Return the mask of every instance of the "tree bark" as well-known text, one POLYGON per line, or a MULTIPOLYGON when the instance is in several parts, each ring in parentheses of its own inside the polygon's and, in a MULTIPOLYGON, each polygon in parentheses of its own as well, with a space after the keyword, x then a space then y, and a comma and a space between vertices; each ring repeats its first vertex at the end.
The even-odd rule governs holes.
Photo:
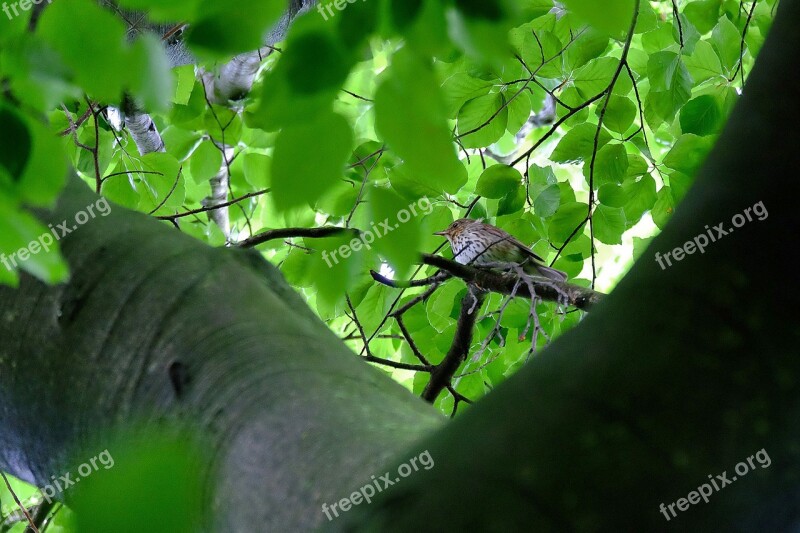
MULTIPOLYGON (((175 431, 194 430, 210 441, 207 494, 210 513, 198 508, 197 515, 211 514, 215 531, 251 531, 254 523, 275 531, 309 530, 324 520, 320 504, 341 499, 343 487, 359 484, 380 469, 385 462, 443 421, 443 417, 376 369, 362 363, 308 308, 274 269, 254 251, 212 249, 148 217, 115 207, 109 216, 96 218, 60 241, 73 273, 69 283, 51 288, 25 275, 18 289, 0 288, 0 468, 41 487, 54 475, 66 473, 76 450, 92 450, 106 442, 111 431, 133 428, 133 420, 153 428, 166 421, 175 431), (177 363, 186 370, 181 390, 174 389, 169 370, 177 363)), ((73 178, 54 212, 42 215, 51 224, 70 219, 97 199, 84 184, 73 178)))

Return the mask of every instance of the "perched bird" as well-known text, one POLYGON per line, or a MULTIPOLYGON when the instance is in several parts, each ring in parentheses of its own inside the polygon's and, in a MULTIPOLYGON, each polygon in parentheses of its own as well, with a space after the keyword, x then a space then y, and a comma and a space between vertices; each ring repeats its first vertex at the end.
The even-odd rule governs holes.
POLYGON ((566 281, 567 274, 544 265, 544 260, 537 255, 533 251, 511 235, 503 230, 478 220, 468 219, 457 219, 446 230, 434 233, 447 238, 453 251, 455 261, 461 264, 477 266, 485 266, 492 263, 513 263, 522 265, 525 272, 529 274, 541 276, 557 281, 566 281))

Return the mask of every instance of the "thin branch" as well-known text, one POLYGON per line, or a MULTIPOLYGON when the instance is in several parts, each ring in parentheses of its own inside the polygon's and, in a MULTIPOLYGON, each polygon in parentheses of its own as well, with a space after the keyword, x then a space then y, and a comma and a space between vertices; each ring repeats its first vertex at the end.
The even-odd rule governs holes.
POLYGON ((346 295, 346 302, 351 313, 350 317, 355 324, 364 345, 364 350, 366 354, 363 358, 365 361, 397 369, 426 372, 432 372, 434 368, 430 365, 416 365, 399 362, 394 361, 377 357, 372 354, 369 348, 369 342, 362 325, 357 316, 355 308, 350 299, 349 295, 346 295))
POLYGON ((28 511, 19 499, 12 487, 5 473, 0 470, 0 475, 3 479, 7 488, 15 502, 19 508, 24 514, 28 521, 30 528, 36 533, 40 533, 34 522, 32 517, 28 511))
POLYGON ((355 229, 331 226, 330 227, 310 228, 285 228, 270 230, 258 234, 238 243, 237 246, 243 248, 252 248, 256 246, 272 240, 291 238, 324 238, 345 233, 351 233, 357 236, 360 233, 355 229))
POLYGON ((421 397, 432 404, 442 391, 451 385, 451 379, 460 366, 467 358, 472 340, 474 328, 478 314, 477 310, 485 297, 485 293, 470 288, 461 302, 461 308, 456 328, 456 332, 449 350, 442 362, 435 367, 431 373, 431 378, 424 390, 421 397))
POLYGON ((744 26, 743 32, 740 44, 740 60, 735 71, 729 80, 732 82, 741 71, 741 77, 742 85, 743 87, 745 82, 744 77, 745 76, 743 62, 744 59, 745 41, 757 2, 757 0, 754 0, 744 26))
POLYGON ((173 215, 158 216, 157 219, 162 220, 174 221, 177 219, 204 213, 230 206, 254 197, 260 196, 269 192, 270 192, 270 189, 266 189, 252 193, 249 193, 233 200, 218 205, 200 208, 173 215))
POLYGON ((400 281, 392 280, 371 269, 370 273, 373 279, 378 282, 389 287, 405 289, 410 288, 427 286, 437 284, 447 280, 452 276, 445 272, 439 272, 432 276, 418 280, 400 281))
POLYGON ((684 35, 682 22, 680 18, 680 14, 678 9, 677 0, 672 0, 673 17, 676 21, 679 32, 679 38, 680 48, 683 49, 685 45, 684 39, 684 35))

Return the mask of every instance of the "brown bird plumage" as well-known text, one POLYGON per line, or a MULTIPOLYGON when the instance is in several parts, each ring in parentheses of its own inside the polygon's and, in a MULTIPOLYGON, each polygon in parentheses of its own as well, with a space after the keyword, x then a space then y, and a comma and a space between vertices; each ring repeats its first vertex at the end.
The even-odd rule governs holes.
POLYGON ((445 230, 434 234, 447 237, 453 251, 455 261, 462 264, 470 264, 476 266, 485 266, 492 263, 513 263, 522 265, 526 273, 545 277, 557 281, 566 281, 567 277, 565 273, 551 268, 543 264, 544 260, 514 237, 503 230, 478 220, 468 219, 457 219, 445 230))

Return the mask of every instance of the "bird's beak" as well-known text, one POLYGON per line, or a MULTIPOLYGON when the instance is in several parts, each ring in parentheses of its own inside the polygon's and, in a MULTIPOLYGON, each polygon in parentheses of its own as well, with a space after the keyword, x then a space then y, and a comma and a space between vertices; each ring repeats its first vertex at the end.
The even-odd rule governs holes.
POLYGON ((446 231, 441 231, 433 233, 433 235, 442 236, 447 236, 448 234, 449 233, 445 230, 446 231))

